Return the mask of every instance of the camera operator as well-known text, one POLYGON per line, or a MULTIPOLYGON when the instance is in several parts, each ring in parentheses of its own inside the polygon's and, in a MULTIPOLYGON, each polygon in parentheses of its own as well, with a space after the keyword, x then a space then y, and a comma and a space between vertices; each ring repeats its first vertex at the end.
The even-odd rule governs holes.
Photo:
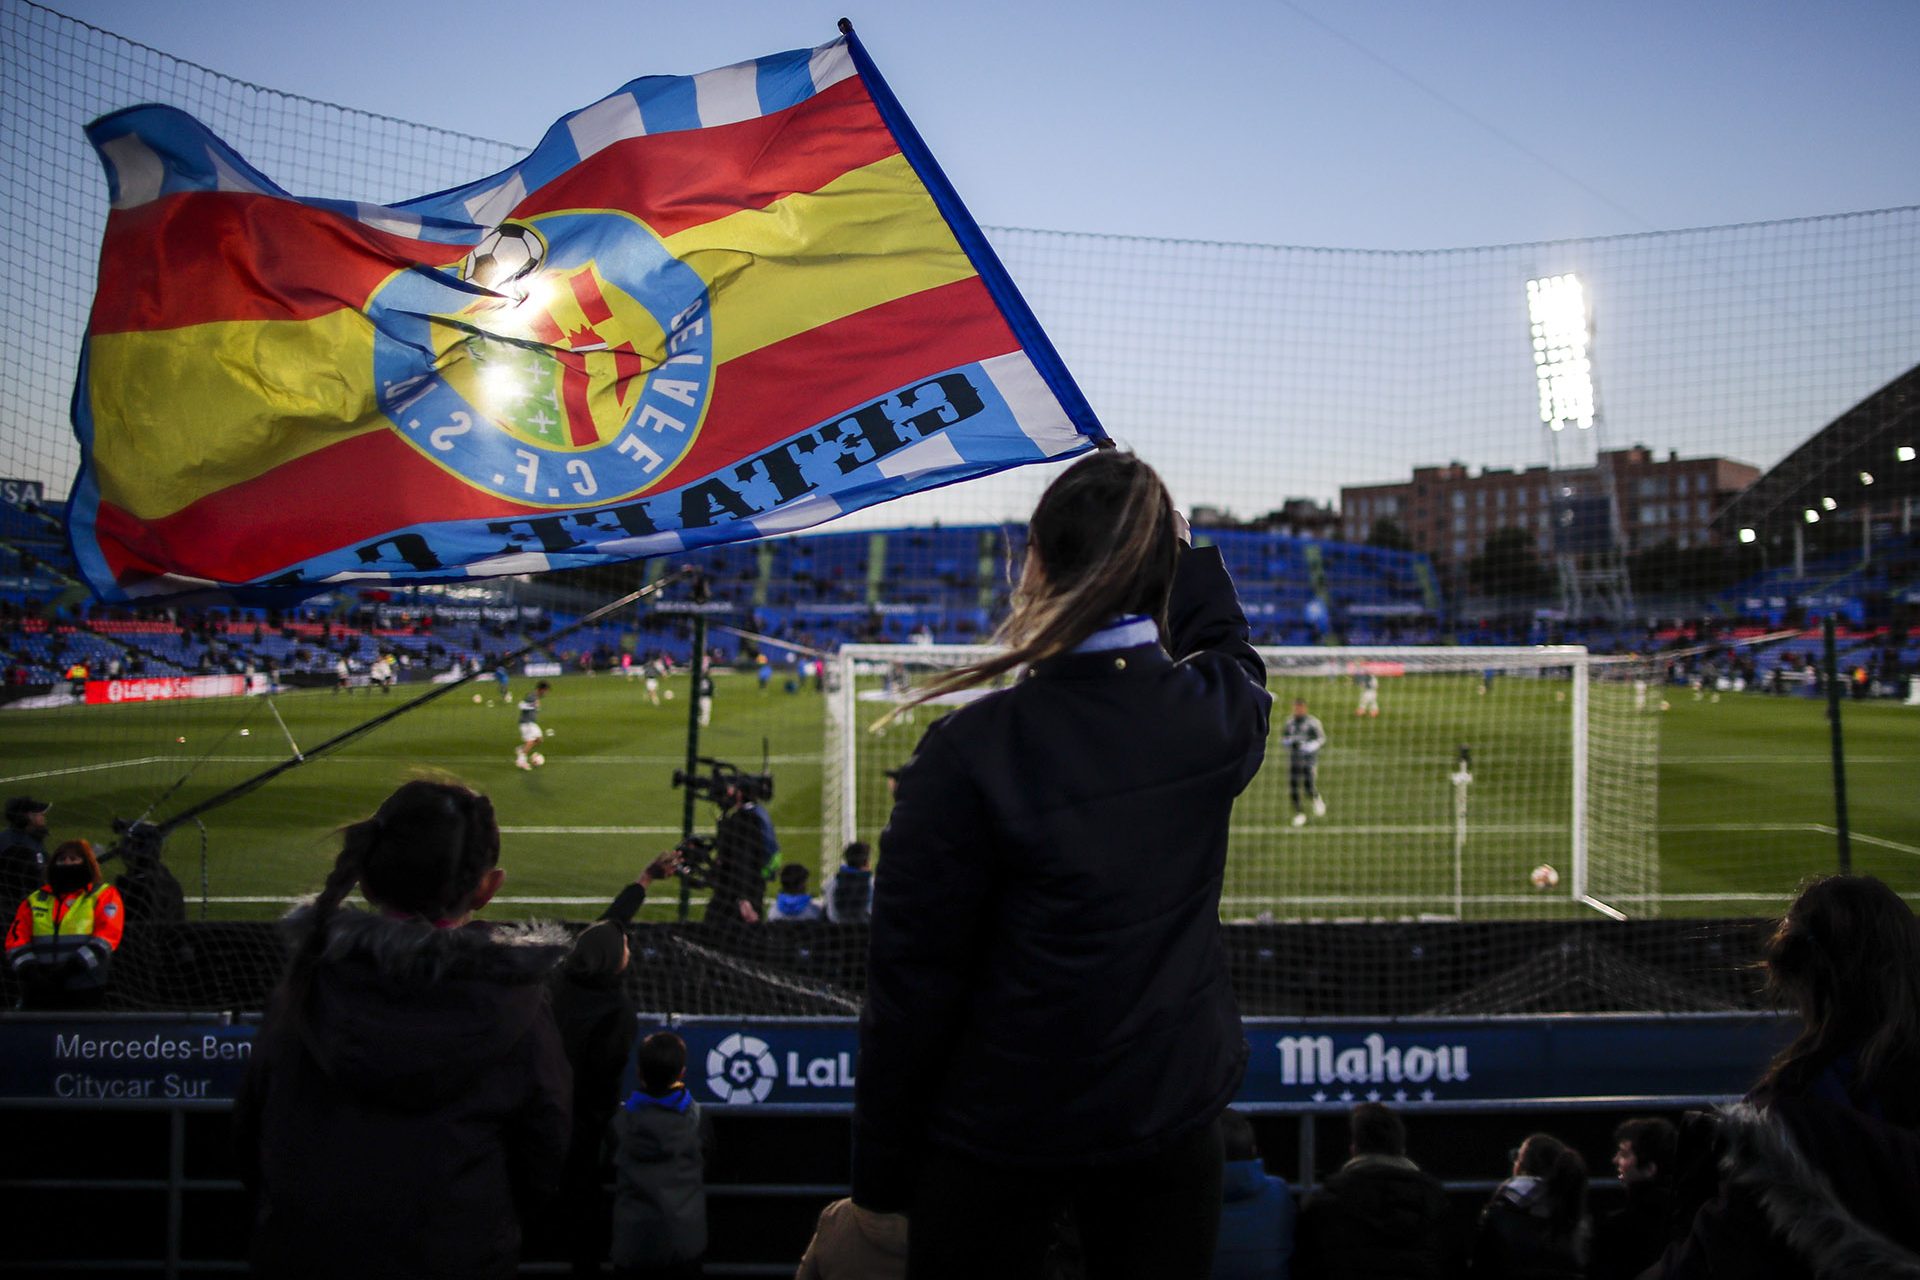
POLYGON ((722 784, 716 795, 723 811, 716 825, 714 863, 711 892, 706 919, 758 923, 764 916, 767 873, 778 854, 779 846, 771 820, 750 789, 735 779, 722 784))

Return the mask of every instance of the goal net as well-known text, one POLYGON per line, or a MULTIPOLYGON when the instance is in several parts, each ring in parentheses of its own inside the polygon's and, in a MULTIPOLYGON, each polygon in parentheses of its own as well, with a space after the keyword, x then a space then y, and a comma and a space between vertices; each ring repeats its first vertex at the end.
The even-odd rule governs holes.
MULTIPOLYGON (((1262 647, 1275 704, 1265 766, 1235 806, 1222 911, 1225 918, 1510 918, 1560 914, 1653 915, 1659 906, 1656 806, 1659 710, 1640 663, 1591 655, 1583 647, 1410 648, 1262 647), (1290 765, 1282 732, 1297 699, 1325 728, 1310 786, 1290 765)), ((951 707, 927 703, 876 731, 873 725, 936 674, 980 657, 974 646, 856 645, 839 653, 824 723, 823 861, 833 862, 848 841, 876 839, 891 807, 886 773, 908 759, 928 723, 951 707)))

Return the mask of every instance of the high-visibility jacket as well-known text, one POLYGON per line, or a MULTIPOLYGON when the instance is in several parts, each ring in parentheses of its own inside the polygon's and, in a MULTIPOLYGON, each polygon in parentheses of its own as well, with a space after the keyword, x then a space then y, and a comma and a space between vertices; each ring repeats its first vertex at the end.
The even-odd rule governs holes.
POLYGON ((20 902, 6 940, 8 966, 22 978, 59 976, 66 990, 84 990, 104 985, 111 956, 121 941, 126 916, 120 893, 112 884, 102 883, 67 895, 57 895, 45 885, 20 902))

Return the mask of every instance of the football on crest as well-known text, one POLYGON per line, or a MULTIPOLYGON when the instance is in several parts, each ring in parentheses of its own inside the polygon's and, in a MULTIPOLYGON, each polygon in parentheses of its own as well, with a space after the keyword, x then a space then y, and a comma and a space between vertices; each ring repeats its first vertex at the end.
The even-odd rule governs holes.
POLYGON ((499 292, 538 269, 546 257, 547 247, 539 233, 529 226, 509 222, 494 228, 483 237, 470 253, 462 266, 462 277, 486 288, 499 292))

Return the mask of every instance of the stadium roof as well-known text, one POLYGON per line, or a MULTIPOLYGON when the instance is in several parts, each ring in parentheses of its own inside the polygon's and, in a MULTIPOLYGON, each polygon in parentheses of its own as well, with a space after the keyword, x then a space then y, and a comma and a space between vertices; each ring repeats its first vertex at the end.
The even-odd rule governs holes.
POLYGON ((1867 499, 1882 507, 1888 501, 1920 495, 1920 366, 1914 367, 1856 405, 1815 434, 1731 502, 1715 520, 1727 532, 1748 528, 1763 530, 1804 522, 1808 510, 1829 518, 1844 518, 1867 499))

